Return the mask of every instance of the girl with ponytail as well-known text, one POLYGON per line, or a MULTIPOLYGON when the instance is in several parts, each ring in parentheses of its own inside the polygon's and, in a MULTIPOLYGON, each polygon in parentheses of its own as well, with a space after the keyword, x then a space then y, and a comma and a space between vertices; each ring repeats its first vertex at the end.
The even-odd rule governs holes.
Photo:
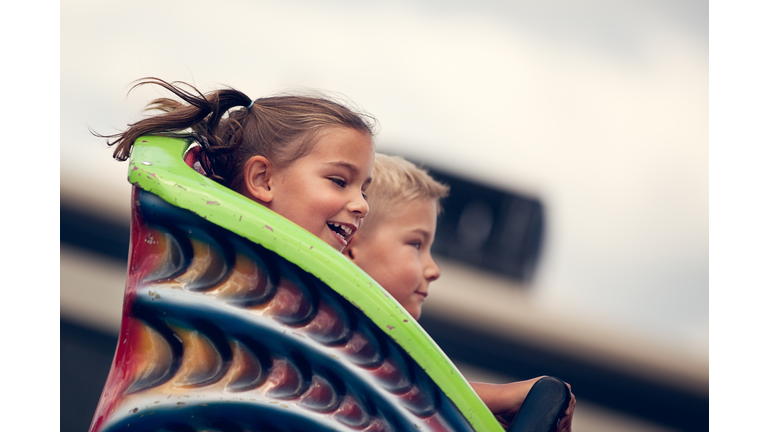
POLYGON ((363 193, 370 183, 374 157, 372 119, 326 98, 307 96, 275 96, 253 100, 238 90, 226 88, 203 94, 192 86, 184 83, 170 83, 157 78, 146 78, 138 81, 133 88, 144 85, 158 85, 182 100, 163 98, 152 101, 146 108, 160 113, 132 124, 122 133, 102 137, 111 139, 107 144, 116 146, 113 157, 118 160, 126 160, 136 139, 144 135, 157 135, 179 137, 193 140, 196 144, 187 156, 188 163, 205 175, 286 217, 341 251, 358 228, 368 209, 363 193))

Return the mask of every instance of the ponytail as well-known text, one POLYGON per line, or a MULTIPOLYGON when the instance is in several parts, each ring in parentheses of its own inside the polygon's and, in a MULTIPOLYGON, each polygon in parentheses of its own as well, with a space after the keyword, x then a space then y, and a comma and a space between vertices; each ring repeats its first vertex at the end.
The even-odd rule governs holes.
POLYGON ((245 163, 253 155, 263 155, 277 166, 284 166, 305 155, 311 150, 318 132, 324 127, 333 126, 349 127, 372 136, 374 119, 367 115, 359 114, 340 104, 324 98, 307 96, 277 96, 253 100, 243 93, 232 88, 224 88, 204 95, 194 87, 182 82, 169 82, 151 77, 138 80, 131 90, 146 84, 158 85, 171 92, 185 103, 170 98, 159 98, 150 102, 145 110, 157 110, 163 113, 132 123, 124 132, 112 135, 95 135, 105 138, 115 138, 108 145, 116 145, 113 157, 121 161, 126 160, 136 139, 144 135, 162 135, 194 140, 201 146, 199 159, 204 170, 214 180, 237 191, 242 183, 241 173, 245 163))

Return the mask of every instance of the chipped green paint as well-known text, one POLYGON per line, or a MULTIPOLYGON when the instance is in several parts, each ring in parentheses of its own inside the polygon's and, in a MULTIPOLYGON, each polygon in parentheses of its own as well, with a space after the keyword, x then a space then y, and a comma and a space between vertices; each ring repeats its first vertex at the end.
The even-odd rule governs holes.
POLYGON ((417 323, 408 321, 412 318, 390 295, 366 274, 337 251, 312 234, 274 212, 215 182, 200 175, 181 160, 190 143, 175 138, 146 136, 136 140, 131 154, 128 179, 133 184, 160 197, 170 203, 193 212, 211 222, 262 245, 286 258, 323 281, 365 313, 380 328, 384 330, 404 348, 454 402, 473 427, 479 431, 502 431, 501 426, 447 357, 417 323), (407 323, 410 325, 394 325, 398 323, 407 323))

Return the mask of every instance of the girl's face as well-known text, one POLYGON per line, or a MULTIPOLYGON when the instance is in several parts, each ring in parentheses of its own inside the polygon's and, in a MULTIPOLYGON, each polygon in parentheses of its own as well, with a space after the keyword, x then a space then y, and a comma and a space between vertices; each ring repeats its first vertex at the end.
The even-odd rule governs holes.
POLYGON ((339 251, 343 250, 351 236, 356 232, 369 209, 363 194, 370 183, 374 157, 374 147, 370 136, 351 128, 341 127, 330 127, 322 131, 312 150, 306 155, 295 161, 288 166, 274 171, 269 184, 272 200, 265 205, 317 236, 339 251))

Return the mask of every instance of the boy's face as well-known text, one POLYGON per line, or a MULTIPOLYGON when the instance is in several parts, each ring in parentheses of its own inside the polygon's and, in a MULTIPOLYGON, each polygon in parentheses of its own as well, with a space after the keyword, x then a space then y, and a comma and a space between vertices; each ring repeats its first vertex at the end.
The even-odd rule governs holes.
POLYGON ((346 255, 385 289, 415 318, 420 318, 422 305, 428 294, 428 285, 440 276, 439 268, 433 259, 430 251, 436 230, 437 206, 436 200, 429 199, 402 203, 402 208, 391 217, 383 216, 371 232, 363 232, 361 236, 354 236, 345 250, 346 255))

